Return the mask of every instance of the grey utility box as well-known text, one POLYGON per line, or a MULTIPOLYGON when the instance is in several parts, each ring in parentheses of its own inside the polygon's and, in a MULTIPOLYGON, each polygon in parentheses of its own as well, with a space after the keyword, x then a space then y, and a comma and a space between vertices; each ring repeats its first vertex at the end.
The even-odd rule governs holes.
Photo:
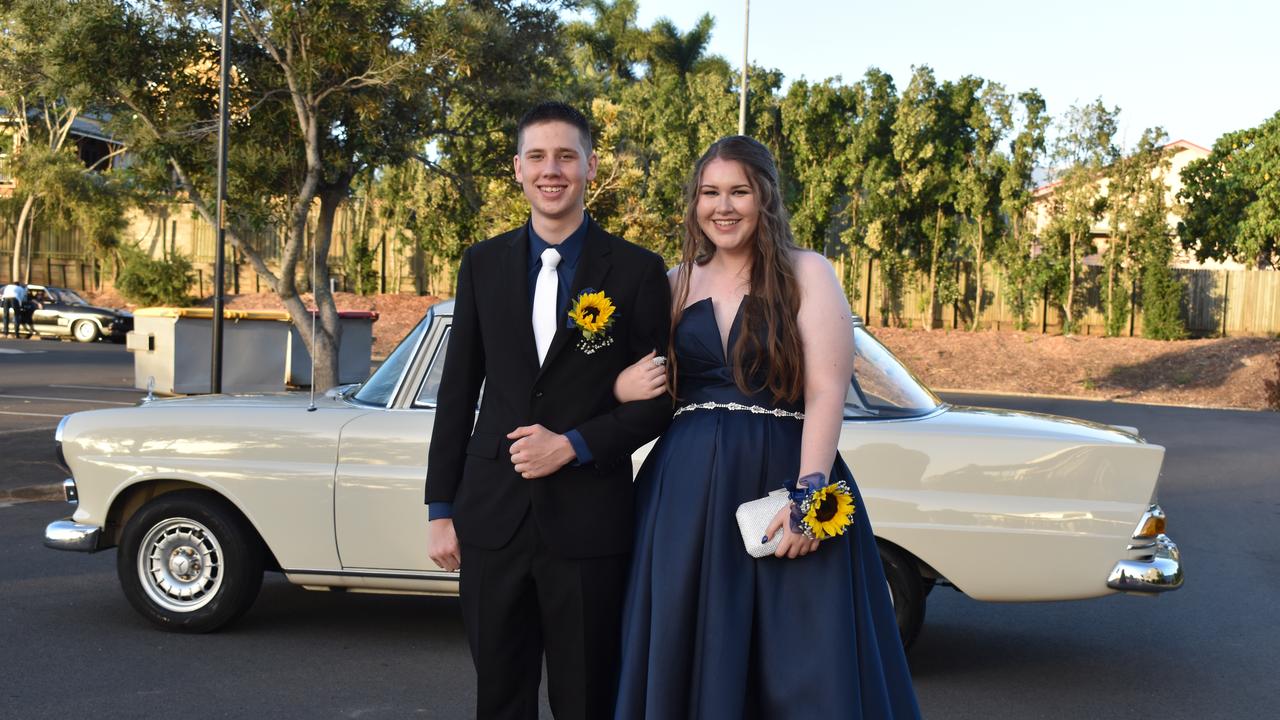
MULTIPOLYGON (((342 332, 339 351, 338 384, 357 383, 367 380, 370 374, 372 354, 373 324, 378 318, 378 313, 369 311, 339 311, 339 315, 342 332)), ((312 373, 310 350, 301 333, 291 324, 290 329, 286 384, 298 386, 310 386, 312 373)))
MULTIPOLYGON (((136 388, 147 389, 150 379, 154 378, 154 392, 166 394, 197 394, 211 392, 212 312, 211 308, 143 308, 134 312, 134 328, 126 337, 127 349, 134 354, 136 388)), ((272 392, 284 390, 290 325, 287 313, 279 311, 224 310, 222 392, 272 392)))

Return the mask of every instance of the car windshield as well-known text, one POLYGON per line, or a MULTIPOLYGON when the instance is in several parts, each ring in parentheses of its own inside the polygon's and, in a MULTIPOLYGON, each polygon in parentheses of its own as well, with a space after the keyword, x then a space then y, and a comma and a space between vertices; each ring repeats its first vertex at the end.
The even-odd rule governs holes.
POLYGON ((941 401, 904 367, 900 361, 859 324, 854 327, 855 355, 855 369, 850 388, 846 396, 844 413, 846 419, 876 419, 917 417, 930 413, 939 407, 941 401))
POLYGON ((424 318, 409 335, 405 337, 383 363, 352 397, 357 402, 384 407, 387 405, 396 386, 420 339, 432 322, 434 312, 429 310, 424 318))
POLYGON ((89 303, 75 292, 67 289, 57 288, 48 288, 56 301, 66 304, 73 305, 88 305, 89 303))

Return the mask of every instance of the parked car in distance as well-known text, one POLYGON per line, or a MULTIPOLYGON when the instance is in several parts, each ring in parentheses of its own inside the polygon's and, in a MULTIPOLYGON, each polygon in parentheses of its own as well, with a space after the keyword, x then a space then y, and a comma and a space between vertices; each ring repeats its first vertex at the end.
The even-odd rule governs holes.
POLYGON ((133 328, 133 314, 123 309, 111 309, 93 306, 73 290, 59 287, 29 284, 27 288, 30 299, 39 304, 32 315, 32 325, 36 333, 42 336, 70 337, 80 342, 93 342, 103 338, 122 343, 126 334, 133 328))
MULTIPOLYGON (((427 556, 427 521, 423 485, 441 375, 450 335, 452 302, 437 304, 365 383, 335 389, 310 403, 307 394, 216 395, 151 401, 140 406, 75 413, 64 418, 55 432, 59 456, 74 476, 64 483, 75 514, 47 526, 46 546, 90 552, 116 547, 119 582, 134 608, 163 629, 200 632, 218 629, 247 610, 258 592, 265 567, 308 589, 441 594, 457 593, 457 575, 435 566, 427 556)), ((928 592, 946 585, 982 602, 1084 599, 1120 592, 1151 594, 1178 588, 1184 580, 1178 548, 1165 533, 1166 515, 1155 499, 1164 448, 1142 441, 1136 430, 1038 414, 953 406, 941 402, 855 319, 855 373, 848 392, 839 449, 857 479, 874 528, 904 642, 909 644, 922 627, 928 592)), ((634 455, 637 466, 648 448, 634 455)))

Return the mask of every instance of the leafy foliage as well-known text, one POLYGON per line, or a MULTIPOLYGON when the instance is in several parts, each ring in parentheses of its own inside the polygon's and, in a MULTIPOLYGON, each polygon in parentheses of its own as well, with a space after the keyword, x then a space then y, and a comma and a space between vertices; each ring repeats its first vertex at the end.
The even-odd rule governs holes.
POLYGON ((187 291, 196 278, 190 259, 178 253, 166 258, 155 259, 136 247, 126 245, 121 248, 121 268, 115 283, 116 289, 127 299, 142 306, 187 306, 191 301, 187 291))
POLYGON ((1183 188, 1178 194, 1182 216, 1178 231, 1184 247, 1195 252, 1197 259, 1232 259, 1257 267, 1275 267, 1280 261, 1280 111, 1260 126, 1223 135, 1214 145, 1209 157, 1189 163, 1182 171, 1183 188))
MULTIPOLYGON (((296 4, 279 0, 234 0, 229 239, 296 317, 308 318, 298 291, 315 286, 321 311, 321 356, 336 348, 339 332, 324 262, 312 269, 311 257, 327 257, 338 207, 356 205, 363 219, 348 231, 345 273, 358 292, 374 289, 376 259, 409 251, 416 291, 448 293, 457 259, 470 244, 525 221, 528 208, 511 172, 516 117, 538 99, 559 98, 586 110, 595 130, 598 176, 588 191, 587 209, 603 224, 673 260, 679 254, 685 185, 696 157, 715 139, 736 132, 740 75, 726 60, 706 52, 715 24, 707 14, 685 29, 665 19, 641 27, 636 0, 474 0, 361 0, 296 4), (587 18, 563 23, 557 11, 572 5, 586 8, 587 18), (268 250, 258 239, 283 236, 284 248, 268 250)), ((797 241, 804 247, 843 259, 851 299, 865 287, 867 261, 875 261, 891 322, 934 325, 938 307, 954 302, 975 330, 988 297, 981 268, 996 264, 1003 294, 1024 328, 1041 298, 1058 307, 1070 332, 1085 310, 1085 294, 1096 281, 1111 335, 1125 330, 1138 285, 1150 331, 1176 336, 1179 288, 1170 276, 1161 133, 1150 131, 1127 158, 1114 146, 1118 111, 1096 100, 1063 113, 1052 149, 1046 137, 1053 118, 1037 90, 1014 92, 979 76, 939 79, 929 67, 917 67, 901 90, 889 75, 872 67, 860 79, 785 82, 778 70, 750 67, 747 130, 775 152, 797 241), (1037 189, 1036 168, 1054 165, 1053 192, 1037 189), (1105 273, 1095 279, 1083 262, 1100 251, 1105 273), (1100 246, 1092 235, 1103 218, 1112 229, 1109 243, 1100 246), (903 307, 911 289, 920 290, 919 306, 903 307)), ((0 51, 0 103, 19 96, 47 98, 54 116, 89 109, 112 118, 110 130, 131 148, 128 173, 86 174, 56 148, 35 143, 12 164, 21 172, 35 213, 89 230, 106 251, 120 241, 119 208, 139 198, 179 197, 213 220, 217 4, 209 0, 15 0, 0 9, 7 44, 0 51)), ((1182 238, 1205 257, 1246 257, 1261 264, 1276 253, 1278 118, 1223 139, 1209 161, 1188 167, 1182 238)))

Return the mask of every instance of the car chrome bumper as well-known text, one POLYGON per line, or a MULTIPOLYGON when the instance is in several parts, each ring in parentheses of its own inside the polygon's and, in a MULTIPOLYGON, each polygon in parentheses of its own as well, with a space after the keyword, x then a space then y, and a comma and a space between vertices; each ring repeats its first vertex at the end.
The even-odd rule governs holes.
POLYGON ((1153 593, 1175 590, 1183 586, 1184 576, 1178 547, 1167 535, 1161 534, 1155 539, 1150 556, 1146 558, 1122 560, 1116 563, 1107 580, 1107 587, 1124 592, 1153 593))
POLYGON ((62 550, 86 552, 93 552, 97 550, 101 531, 100 527, 77 523, 69 519, 55 521, 46 526, 44 545, 50 548, 62 550))

